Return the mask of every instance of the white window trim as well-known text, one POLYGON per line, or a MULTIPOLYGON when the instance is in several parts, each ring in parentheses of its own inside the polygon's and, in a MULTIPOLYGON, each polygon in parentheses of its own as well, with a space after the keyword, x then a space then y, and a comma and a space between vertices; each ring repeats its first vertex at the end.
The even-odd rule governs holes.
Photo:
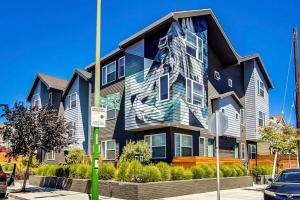
POLYGON ((54 161, 55 159, 55 154, 54 150, 49 151, 51 152, 47 152, 47 160, 50 161, 54 161), (49 158, 49 154, 51 153, 52 154, 52 158, 49 158))
POLYGON ((114 160, 116 159, 116 142, 113 138, 113 140, 107 140, 101 141, 101 149, 100 147, 101 151, 101 155, 103 156, 103 160, 112 161, 110 160, 114 160), (114 150, 115 152, 114 159, 107 159, 107 151, 109 150, 114 150), (115 148, 113 149, 108 149, 107 147, 107 143, 109 142, 114 142, 114 146, 115 148), (104 151, 105 151, 103 155, 102 148, 102 144, 105 143, 105 147, 104 151))
POLYGON ((203 139, 204 143, 203 142, 204 148, 204 152, 203 150, 204 154, 203 156, 206 156, 206 144, 205 137, 200 136, 199 139, 199 157, 200 155, 200 139, 203 139))
POLYGON ((215 70, 214 73, 214 79, 216 80, 220 80, 221 78, 220 73, 219 72, 215 70))
POLYGON ((161 102, 168 101, 170 98, 170 84, 169 79, 169 74, 167 73, 168 74, 164 74, 159 77, 159 101, 161 102), (161 94, 160 96, 161 91, 161 87, 160 82, 161 78, 165 76, 167 76, 168 78, 167 77, 168 83, 168 98, 166 99, 161 100, 161 94))
POLYGON ((125 70, 126 64, 125 66, 126 61, 125 60, 125 56, 124 56, 118 59, 118 77, 119 79, 125 77, 125 70), (124 59, 124 75, 122 76, 120 76, 120 60, 123 59, 124 59))
POLYGON ((254 155, 257 156, 257 146, 254 144, 248 144, 249 152, 248 150, 250 158, 248 159, 252 159, 251 156, 252 158, 252 154, 256 154, 254 155), (252 152, 252 147, 255 147, 255 152, 252 152))
POLYGON ((185 44, 184 42, 185 46, 185 50, 186 49, 187 43, 195 48, 196 48, 196 56, 195 58, 192 54, 191 56, 188 52, 185 53, 192 57, 201 62, 202 64, 203 62, 203 42, 202 38, 199 37, 199 36, 192 32, 188 30, 186 30, 190 33, 195 36, 196 36, 196 46, 192 43, 187 40, 187 33, 186 33, 184 38, 185 44), (201 51, 202 55, 202 59, 199 59, 199 40, 201 41, 202 45, 201 44, 202 48, 201 50, 202 52, 201 51))
POLYGON ((266 116, 265 118, 265 113, 261 111, 259 111, 258 114, 258 125, 259 127, 264 127, 265 125, 265 120, 266 116), (260 126, 259 121, 261 119, 262 119, 263 124, 264 125, 260 126), (260 113, 262 113, 262 118, 260 118, 260 113))
POLYGON ((69 110, 77 108, 77 92, 75 92, 69 95, 68 96, 68 106, 67 104, 68 110, 69 110), (75 98, 76 106, 72 108, 71 105, 71 96, 74 95, 75 95, 75 98))
POLYGON ((49 105, 53 105, 53 93, 51 92, 49 92, 49 98, 48 96, 49 104, 49 105))
POLYGON ((265 92, 266 94, 265 90, 265 86, 264 82, 258 79, 257 81, 258 85, 257 88, 258 86, 258 90, 257 91, 259 96, 263 98, 265 97, 265 92), (263 97, 260 92, 262 89, 263 91, 263 97), (261 88, 261 82, 263 84, 263 88, 261 88))
POLYGON ((228 86, 232 88, 233 87, 233 83, 232 79, 228 79, 228 86))
POLYGON ((34 105, 35 107, 35 102, 38 102, 38 106, 36 107, 40 108, 41 106, 41 102, 40 93, 37 93, 32 96, 33 102, 32 108, 34 105))
POLYGON ((188 104, 196 106, 203 108, 204 108, 204 87, 203 83, 199 82, 196 81, 188 78, 186 78, 186 101, 188 104), (193 82, 195 82, 201 85, 202 85, 202 101, 201 105, 195 105, 193 102, 194 96, 193 98, 194 91, 194 87, 193 82), (187 97, 188 97, 187 92, 188 92, 187 87, 188 84, 187 83, 189 79, 191 82, 191 102, 188 102, 188 98, 187 97))
MULTIPOLYGON (((177 155, 176 140, 176 135, 179 135, 180 137, 180 149, 183 147, 191 148, 191 151, 192 155, 190 156, 193 156, 193 137, 192 135, 177 133, 175 133, 174 143, 175 151, 175 156, 177 155), (182 136, 187 136, 191 138, 191 142, 192 140, 191 146, 182 146, 182 136)), ((182 157, 182 150, 180 150, 180 154, 179 157, 182 157)))
POLYGON ((246 156, 247 152, 245 143, 240 143, 240 156, 241 160, 246 160, 246 156), (244 153, 243 150, 243 146, 244 148, 244 153))
POLYGON ((166 133, 159 133, 157 134, 145 135, 144 137, 144 141, 146 141, 146 137, 149 137, 150 139, 150 143, 149 147, 150 149, 151 159, 166 159, 166 142, 167 144, 166 137, 166 133), (153 136, 157 136, 158 135, 163 135, 165 138, 165 145, 157 146, 153 146, 152 143, 152 138, 153 136), (165 156, 163 157, 152 157, 152 152, 153 152, 152 148, 154 147, 165 147, 165 156))
POLYGON ((103 86, 108 84, 116 80, 116 61, 114 61, 102 67, 102 73, 101 77, 102 81, 101 81, 103 86), (106 69, 109 65, 113 64, 114 62, 115 70, 112 72, 115 72, 115 79, 109 82, 108 83, 107 76, 107 68, 106 71, 106 75, 105 73, 106 79, 106 83, 103 82, 103 80, 104 80, 102 76, 104 75, 103 71, 105 67, 106 69))

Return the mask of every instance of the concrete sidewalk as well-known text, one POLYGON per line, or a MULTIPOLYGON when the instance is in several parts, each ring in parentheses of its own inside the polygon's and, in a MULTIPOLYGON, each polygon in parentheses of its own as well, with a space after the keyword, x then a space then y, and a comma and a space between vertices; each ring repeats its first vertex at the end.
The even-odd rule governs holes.
MULTIPOLYGON (((15 200, 37 200, 35 199, 52 200, 56 199, 63 200, 90 200, 91 198, 89 194, 82 193, 78 192, 69 191, 53 189, 49 188, 43 188, 35 186, 29 185, 26 186, 28 192, 23 193, 19 192, 22 185, 21 182, 16 181, 15 186, 13 186, 8 188, 8 199, 15 200)), ((114 198, 98 196, 100 200, 119 200, 115 198, 114 198)))

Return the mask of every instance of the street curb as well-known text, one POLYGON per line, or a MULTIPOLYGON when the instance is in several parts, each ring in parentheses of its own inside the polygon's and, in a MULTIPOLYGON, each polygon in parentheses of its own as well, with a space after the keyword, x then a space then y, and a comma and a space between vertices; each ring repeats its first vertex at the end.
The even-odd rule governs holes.
POLYGON ((6 196, 9 197, 10 197, 14 199, 21 200, 29 200, 29 199, 22 197, 20 197, 14 194, 11 193, 6 196))

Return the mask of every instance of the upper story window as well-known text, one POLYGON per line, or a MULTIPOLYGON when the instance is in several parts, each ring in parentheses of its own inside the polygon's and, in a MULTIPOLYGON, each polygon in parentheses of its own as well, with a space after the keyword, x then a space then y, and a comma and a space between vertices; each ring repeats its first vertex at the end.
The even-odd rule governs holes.
POLYGON ((239 113, 236 113, 235 115, 235 119, 238 120, 240 119, 239 113))
POLYGON ((76 97, 77 99, 77 94, 75 93, 68 95, 68 108, 71 109, 76 108, 77 105, 77 101, 76 97))
POLYGON ((102 68, 102 85, 105 85, 112 82, 112 81, 116 80, 116 63, 115 61, 107 65, 102 68))
POLYGON ((39 94, 35 94, 34 96, 33 94, 32 100, 33 98, 32 105, 34 107, 39 107, 37 108, 41 107, 40 96, 39 94))
POLYGON ((242 109, 241 108, 240 113, 241 119, 240 117, 241 120, 240 121, 241 125, 244 125, 245 123, 245 111, 246 110, 242 109))
POLYGON ((151 154, 151 158, 153 159, 164 158, 166 157, 166 134, 164 133, 160 133, 162 134, 146 135, 144 138, 147 143, 148 143, 150 150, 151 154))
POLYGON ((49 105, 53 105, 53 93, 51 91, 49 94, 49 105))
POLYGON ((102 141, 101 144, 101 155, 102 155, 104 160, 115 160, 116 156, 116 144, 115 140, 105 140, 107 141, 102 141))
POLYGON ((118 61, 118 78, 121 78, 125 76, 125 57, 121 57, 118 61))
POLYGON ((234 86, 233 85, 232 79, 228 79, 228 86, 230 87, 234 86))
POLYGON ((116 118, 116 109, 112 107, 108 106, 107 107, 107 120, 114 119, 116 118))
POLYGON ((189 31, 187 31, 185 40, 186 46, 186 50, 187 54, 188 54, 193 57, 203 62, 203 40, 195 34, 189 31))
POLYGON ((165 47, 167 44, 167 36, 160 38, 158 46, 159 49, 160 47, 160 49, 165 47))
POLYGON ((259 111, 258 122, 259 127, 261 127, 265 126, 265 114, 263 112, 259 111))
POLYGON ((264 97, 264 93, 265 89, 264 83, 262 81, 258 80, 257 85, 258 83, 258 94, 262 97, 264 97))
POLYGON ((220 80, 221 79, 220 75, 218 71, 214 71, 214 76, 215 80, 220 80))
POLYGON ((67 125, 68 128, 70 133, 70 136, 75 137, 76 123, 74 122, 68 122, 67 125))
POLYGON ((187 102, 193 104, 193 105, 197 105, 203 107, 204 105, 204 96, 203 98, 204 93, 204 89, 203 85, 198 82, 194 81, 190 79, 187 79, 186 84, 186 98, 187 102))
POLYGON ((169 98, 169 74, 166 74, 162 76, 159 79, 159 100, 161 101, 168 100, 169 98))

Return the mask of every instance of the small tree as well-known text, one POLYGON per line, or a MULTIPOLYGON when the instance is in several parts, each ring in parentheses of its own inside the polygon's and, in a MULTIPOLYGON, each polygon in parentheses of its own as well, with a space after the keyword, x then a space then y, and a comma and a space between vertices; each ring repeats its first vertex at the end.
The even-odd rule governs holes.
POLYGON ((151 156, 149 146, 146 142, 142 141, 137 141, 139 142, 130 142, 125 146, 121 156, 120 157, 120 161, 131 161, 135 160, 137 156, 142 156, 145 163, 148 163, 150 160, 151 156))
POLYGON ((85 152, 81 149, 77 147, 71 147, 68 151, 68 155, 66 156, 66 160, 67 164, 78 164, 82 162, 83 160, 83 158, 85 154, 85 152))
POLYGON ((63 148, 74 142, 71 139, 69 128, 65 125, 65 121, 63 117, 59 117, 57 110, 52 109, 52 107, 48 106, 41 108, 34 107, 30 108, 26 107, 23 103, 17 101, 11 109, 8 105, 0 105, 2 107, 3 113, 0 117, 6 118, 6 120, 3 132, 3 139, 11 143, 11 151, 9 155, 13 157, 18 156, 28 156, 28 160, 23 184, 22 191, 25 191, 26 186, 26 182, 28 178, 29 167, 31 167, 32 159, 36 152, 40 149, 47 151, 56 150, 54 151, 58 152, 63 148))

